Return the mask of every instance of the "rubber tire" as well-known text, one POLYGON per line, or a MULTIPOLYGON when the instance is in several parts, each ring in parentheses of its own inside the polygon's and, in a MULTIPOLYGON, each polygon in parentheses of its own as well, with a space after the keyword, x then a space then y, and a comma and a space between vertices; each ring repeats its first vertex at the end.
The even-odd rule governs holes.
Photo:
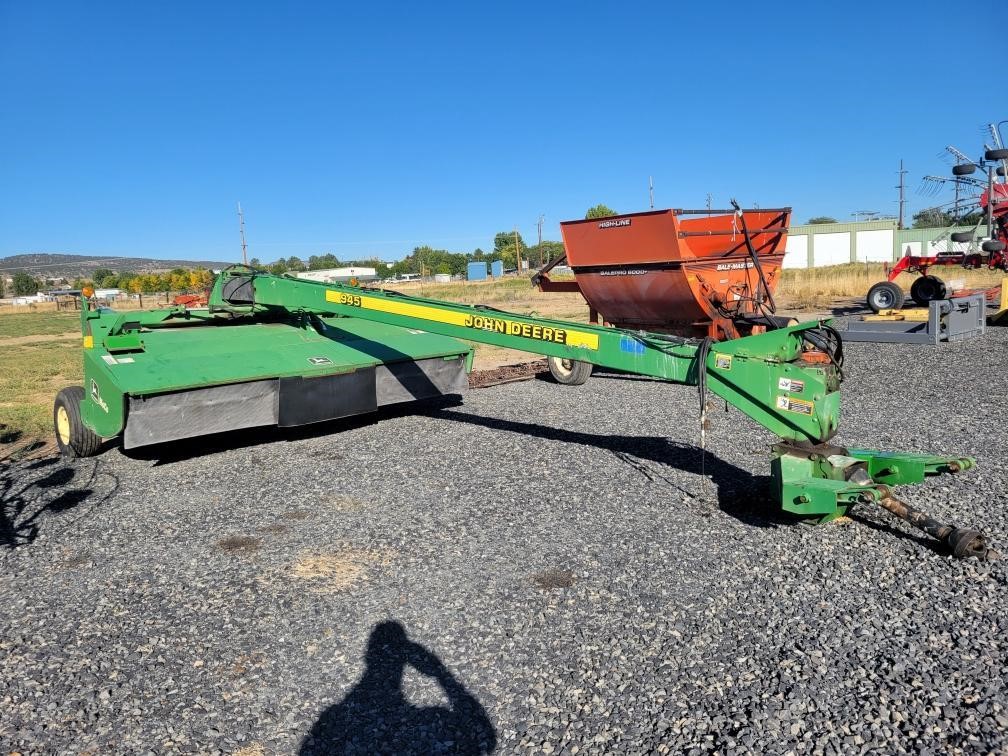
POLYGON ((968 243, 973 241, 975 237, 972 232, 952 232, 950 236, 951 241, 958 243, 968 243))
POLYGON ((876 313, 886 309, 901 309, 905 301, 905 295, 901 287, 894 283, 886 281, 875 284, 869 290, 866 299, 867 305, 876 313))
POLYGON ((558 384, 575 386, 584 384, 591 375, 593 368, 592 363, 574 360, 568 360, 555 357, 548 357, 548 364, 551 375, 558 384))
POLYGON ((68 458, 76 458, 93 456, 97 453, 101 443, 101 438, 83 424, 80 413, 80 406, 85 396, 84 389, 79 386, 70 386, 59 391, 54 402, 53 419, 54 433, 61 456, 68 458), (58 417, 61 406, 65 410, 69 421, 69 439, 65 442, 58 429, 58 417))
POLYGON ((983 242, 981 246, 982 251, 987 252, 1000 252, 1005 250, 1005 242, 998 240, 989 240, 983 242))
POLYGON ((927 306, 931 301, 945 299, 948 293, 947 288, 943 280, 935 276, 928 275, 918 277, 913 283, 911 287, 911 297, 918 304, 922 306, 927 306))
POLYGON ((1006 175, 1004 166, 1000 166, 998 167, 997 167, 995 172, 997 176, 1002 177, 1006 175))
POLYGON ((972 163, 965 163, 961 164, 958 164, 952 167, 952 174, 955 176, 962 176, 969 175, 975 172, 977 166, 972 163))
POLYGON ((994 149, 985 151, 985 160, 992 161, 1008 160, 1008 149, 994 149))

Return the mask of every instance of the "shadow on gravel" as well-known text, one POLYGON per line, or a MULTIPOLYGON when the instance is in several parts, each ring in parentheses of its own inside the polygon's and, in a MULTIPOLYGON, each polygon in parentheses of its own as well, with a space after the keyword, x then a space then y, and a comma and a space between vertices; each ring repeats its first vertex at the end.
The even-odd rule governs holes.
POLYGON ((709 476, 717 489, 717 502, 720 510, 746 524, 759 527, 770 527, 797 522, 799 518, 779 510, 770 500, 770 476, 755 476, 745 470, 710 453, 705 454, 697 447, 679 444, 659 436, 618 436, 572 431, 535 424, 480 416, 468 413, 439 410, 428 413, 431 417, 476 425, 487 429, 513 432, 547 440, 591 446, 611 452, 622 462, 633 467, 642 475, 653 481, 660 479, 691 499, 701 500, 705 498, 704 493, 689 490, 662 474, 661 466, 667 466, 703 477, 709 476), (649 466, 645 462, 656 463, 658 468, 649 466))
POLYGON ((869 514, 856 508, 852 508, 846 513, 849 518, 866 527, 897 539, 911 541, 943 557, 947 557, 949 553, 948 549, 938 541, 934 539, 916 532, 908 532, 908 530, 902 530, 890 524, 874 518, 869 514))
MULTIPOLYGON (((655 377, 625 372, 616 369, 595 367, 591 374, 591 379, 623 380, 641 382, 670 383, 669 381, 655 377)), ((556 384, 556 381, 548 369, 533 376, 535 380, 556 384)))
POLYGON ((375 626, 370 634, 365 658, 366 668, 361 679, 341 702, 325 709, 303 741, 299 752, 301 756, 354 753, 453 753, 478 755, 491 753, 496 747, 496 732, 484 708, 452 675, 437 656, 420 645, 409 640, 400 622, 386 621, 375 626), (403 676, 407 665, 438 683, 448 700, 449 706, 416 706, 406 698, 402 689, 403 676))
POLYGON ((830 308, 830 313, 832 317, 842 317, 859 314, 867 314, 871 312, 864 302, 847 305, 834 306, 830 308))
POLYGON ((118 487, 117 479, 106 494, 95 497, 95 485, 99 469, 97 463, 90 465, 90 470, 64 463, 57 457, 50 457, 23 464, 0 464, 0 546, 11 549, 32 543, 38 535, 44 516, 62 514, 75 508, 90 499, 94 499, 92 508, 109 499, 118 487))

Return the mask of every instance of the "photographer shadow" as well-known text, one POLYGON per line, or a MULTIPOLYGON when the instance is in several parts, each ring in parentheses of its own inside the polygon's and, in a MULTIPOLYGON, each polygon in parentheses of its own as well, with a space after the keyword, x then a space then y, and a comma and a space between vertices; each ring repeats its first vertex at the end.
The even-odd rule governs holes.
POLYGON ((484 708, 448 670, 437 656, 422 646, 409 640, 400 622, 386 621, 375 626, 369 637, 365 660, 366 668, 360 680, 341 702, 326 708, 302 742, 299 752, 300 756, 320 756, 324 754, 383 753, 390 754, 413 753, 421 754, 442 753, 481 755, 491 753, 496 747, 496 732, 484 708), (438 682, 448 701, 448 706, 416 706, 407 699, 402 689, 403 676, 407 665, 438 682))

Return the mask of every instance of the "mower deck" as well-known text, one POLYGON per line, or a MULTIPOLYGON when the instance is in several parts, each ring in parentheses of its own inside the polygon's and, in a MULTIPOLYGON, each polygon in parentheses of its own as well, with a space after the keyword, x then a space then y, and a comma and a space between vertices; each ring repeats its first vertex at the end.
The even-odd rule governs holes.
MULTIPOLYGON (((89 390, 103 394, 111 384, 121 393, 125 409, 124 448, 128 448, 237 429, 269 425, 294 426, 370 412, 383 405, 465 392, 472 349, 456 339, 349 317, 317 318, 313 321, 256 321, 219 324, 195 312, 193 318, 177 325, 141 331, 137 348, 118 348, 110 338, 106 345, 95 330, 94 361, 115 380, 89 390)), ((102 397, 106 405, 116 397, 102 397)))

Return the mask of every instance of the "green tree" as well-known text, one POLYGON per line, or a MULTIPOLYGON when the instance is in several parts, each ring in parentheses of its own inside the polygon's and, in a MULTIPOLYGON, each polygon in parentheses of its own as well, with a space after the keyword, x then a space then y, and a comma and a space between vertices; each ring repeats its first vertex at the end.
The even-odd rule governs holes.
POLYGON ((837 223, 838 221, 834 218, 827 216, 817 216, 812 218, 807 221, 807 225, 828 224, 837 223))
POLYGON ((190 290, 190 276, 188 272, 182 269, 176 271, 172 271, 168 276, 169 280, 169 290, 177 292, 184 292, 190 290))
POLYGON ((97 283, 101 281, 102 279, 114 276, 115 274, 113 270, 106 268, 99 268, 94 271, 93 276, 93 280, 97 283))
POLYGON ((39 281, 24 270, 15 272, 12 278, 12 285, 14 296, 23 296, 35 294, 39 291, 40 287, 39 281))
POLYGON ((287 270, 294 272, 306 271, 306 265, 296 256, 290 256, 286 262, 287 270))
POLYGON ((950 214, 939 208, 926 208, 912 215, 912 228, 945 228, 956 224, 951 214, 950 214))
POLYGON ((312 255, 309 259, 307 267, 310 270, 321 270, 341 267, 340 261, 333 253, 327 253, 322 255, 312 255))
POLYGON ((544 264, 564 254, 565 250, 562 242, 544 240, 540 245, 538 244, 528 247, 528 257, 533 265, 539 265, 541 260, 544 264))
POLYGON ((599 204, 588 209, 585 216, 585 219, 598 219, 615 216, 618 213, 607 206, 603 204, 599 204))
POLYGON ((120 288, 122 277, 113 272, 100 269, 95 273, 94 280, 97 287, 104 288, 120 288), (104 275, 99 275, 100 272, 104 275))
POLYGON ((0 298, 3 298, 5 296, 6 282, 6 278, 4 273, 0 272, 0 298))
POLYGON ((496 234, 494 238, 494 259, 502 259, 507 267, 517 267, 517 262, 515 257, 516 249, 516 236, 517 238, 517 251, 524 260, 526 257, 526 246, 520 234, 513 231, 503 231, 496 234))

